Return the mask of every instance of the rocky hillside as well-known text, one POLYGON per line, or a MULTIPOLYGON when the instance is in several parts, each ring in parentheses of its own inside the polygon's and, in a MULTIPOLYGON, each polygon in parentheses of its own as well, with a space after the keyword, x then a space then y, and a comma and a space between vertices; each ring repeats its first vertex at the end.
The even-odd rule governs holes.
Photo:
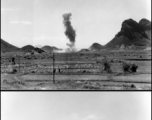
POLYGON ((8 52, 17 51, 21 49, 7 42, 2 39, 1 40, 1 52, 8 52))
POLYGON ((140 47, 139 46, 143 47, 141 48, 146 47, 151 45, 151 22, 145 19, 140 20, 139 23, 138 23, 132 19, 127 19, 129 20, 125 20, 122 24, 121 30, 120 30, 110 42, 105 45, 105 48, 110 49, 108 48, 113 49, 117 46, 121 46, 122 45, 127 46, 125 47, 132 45, 140 47))
POLYGON ((141 19, 139 22, 139 23, 143 29, 144 29, 146 34, 151 41, 151 22, 149 20, 145 19, 141 19))

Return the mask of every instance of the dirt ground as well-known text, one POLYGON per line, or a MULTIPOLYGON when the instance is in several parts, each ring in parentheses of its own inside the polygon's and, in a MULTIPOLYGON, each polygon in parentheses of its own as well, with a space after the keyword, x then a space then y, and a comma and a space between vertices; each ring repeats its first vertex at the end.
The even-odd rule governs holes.
POLYGON ((137 75, 139 74, 125 75, 101 75, 103 76, 97 75, 90 75, 86 76, 82 75, 76 76, 78 75, 59 75, 55 76, 55 83, 53 83, 53 76, 51 75, 27 75, 15 74, 17 75, 11 74, 4 74, 6 75, 1 75, 1 89, 4 90, 151 90, 151 75, 149 74, 145 74, 137 75))
MULTIPOLYGON (((107 52, 103 53, 92 53, 90 54, 80 53, 76 55, 70 54, 56 54, 56 65, 62 64, 66 64, 71 62, 75 68, 76 64, 80 62, 83 70, 85 67, 85 73, 82 71, 82 74, 77 74, 77 72, 64 74, 55 74, 54 79, 55 77, 55 83, 53 83, 53 75, 49 74, 52 72, 45 71, 47 67, 50 67, 49 70, 52 69, 52 60, 51 55, 35 56, 29 59, 24 59, 24 57, 20 60, 21 65, 27 65, 20 68, 20 73, 17 67, 17 73, 12 73, 7 71, 10 67, 9 59, 4 59, 1 62, 1 90, 151 90, 151 53, 139 52, 107 52), (109 61, 114 60, 110 64, 112 73, 108 73, 101 71, 94 71, 93 67, 99 67, 96 63, 102 59, 104 55, 110 56, 107 57, 109 61), (122 60, 130 61, 131 63, 135 63, 138 67, 137 72, 133 73, 126 73, 122 72, 120 65, 122 60), (85 62, 89 61, 91 66, 86 66, 85 62), (35 73, 35 69, 38 70, 35 73)), ((8 53, 4 55, 8 58, 8 53)), ((71 72, 73 69, 68 70, 71 72)), ((64 71, 67 72, 65 68, 64 71)))

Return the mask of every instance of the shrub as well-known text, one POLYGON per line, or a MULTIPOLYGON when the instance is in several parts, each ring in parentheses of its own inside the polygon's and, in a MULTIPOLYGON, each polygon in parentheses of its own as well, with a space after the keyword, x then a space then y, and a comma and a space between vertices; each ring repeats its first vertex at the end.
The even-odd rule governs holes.
POLYGON ((123 63, 123 71, 126 72, 133 72, 133 73, 137 71, 138 66, 137 65, 124 62, 123 63))
POLYGON ((131 84, 131 88, 135 88, 137 87, 133 84, 131 84))
POLYGON ((126 72, 132 72, 130 71, 130 67, 131 67, 129 63, 123 62, 123 70, 126 74, 126 72))
POLYGON ((17 71, 18 70, 14 69, 12 70, 12 74, 18 73, 17 72, 17 71))
POLYGON ((111 73, 112 72, 110 66, 110 64, 106 59, 103 64, 104 65, 104 69, 107 73, 111 73))
POLYGON ((132 72, 136 72, 138 67, 137 65, 133 64, 132 64, 131 68, 132 72))
POLYGON ((111 60, 112 63, 115 61, 111 60))

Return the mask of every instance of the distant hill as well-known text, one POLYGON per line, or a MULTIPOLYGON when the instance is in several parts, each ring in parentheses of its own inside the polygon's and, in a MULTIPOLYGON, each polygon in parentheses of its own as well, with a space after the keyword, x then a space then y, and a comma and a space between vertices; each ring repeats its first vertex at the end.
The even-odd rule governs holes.
POLYGON ((1 52, 6 52, 19 51, 21 49, 7 42, 2 39, 1 40, 1 52))
POLYGON ((34 49, 35 47, 31 45, 27 45, 21 48, 21 50, 25 52, 28 52, 34 49))
POLYGON ((122 24, 121 30, 120 30, 110 42, 105 45, 105 48, 108 49, 113 49, 117 46, 119 46, 123 45, 127 47, 128 46, 132 45, 140 47, 141 45, 141 48, 145 47, 146 49, 146 47, 151 45, 151 33, 148 32, 151 31, 151 22, 145 19, 140 20, 140 22, 138 23, 132 19, 127 19, 129 20, 125 20, 122 24))
POLYGON ((98 51, 102 49, 104 47, 98 43, 93 43, 89 48, 89 50, 94 51, 98 51))
POLYGON ((33 45, 27 45, 21 48, 21 50, 25 52, 37 53, 41 53, 46 52, 40 48, 32 46, 33 45))
POLYGON ((27 56, 32 55, 36 55, 46 53, 45 51, 41 49, 36 47, 36 48, 33 49, 25 53, 25 57, 27 54, 27 56))
POLYGON ((87 49, 82 49, 77 52, 83 52, 81 53, 85 52, 89 52, 91 50, 87 49))
POLYGON ((51 46, 45 45, 47 46, 42 46, 44 47, 40 48, 46 52, 50 52, 62 50, 63 49, 56 48, 58 47, 51 46))
POLYGON ((39 53, 44 53, 45 51, 41 49, 36 47, 37 48, 35 48, 31 51, 39 53))

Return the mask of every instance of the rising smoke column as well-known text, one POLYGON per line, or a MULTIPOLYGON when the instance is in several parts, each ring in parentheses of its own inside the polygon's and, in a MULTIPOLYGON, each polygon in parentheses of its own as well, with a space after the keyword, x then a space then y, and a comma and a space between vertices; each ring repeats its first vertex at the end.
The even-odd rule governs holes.
POLYGON ((71 24, 70 18, 72 14, 70 13, 67 13, 63 14, 63 22, 66 29, 65 32, 65 34, 69 39, 71 43, 72 44, 66 44, 70 47, 73 47, 74 46, 76 34, 74 29, 73 28, 71 24))

